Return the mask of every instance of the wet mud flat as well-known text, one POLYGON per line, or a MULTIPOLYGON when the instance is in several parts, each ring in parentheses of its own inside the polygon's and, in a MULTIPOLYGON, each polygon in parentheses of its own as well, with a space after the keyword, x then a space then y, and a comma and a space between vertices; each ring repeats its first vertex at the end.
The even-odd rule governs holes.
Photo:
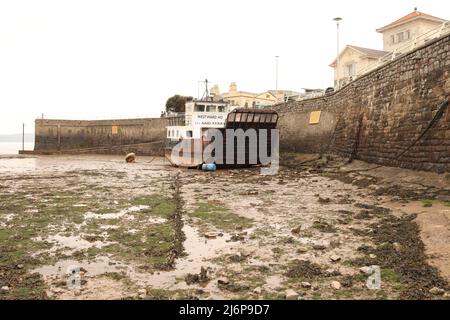
POLYGON ((447 217, 450 210, 449 183, 444 174, 427 184, 421 179, 417 182, 402 170, 394 181, 387 179, 382 170, 371 172, 349 172, 356 167, 342 166, 341 160, 328 158, 288 159, 277 175, 263 176, 258 168, 205 172, 172 168, 163 158, 139 157, 136 163, 126 164, 120 156, 40 156, 35 158, 0 159, 0 299, 316 299, 448 299, 449 285, 448 256, 450 252, 446 240, 450 229, 447 217), (381 287, 373 290, 367 287, 370 266, 379 266, 381 273, 381 287))

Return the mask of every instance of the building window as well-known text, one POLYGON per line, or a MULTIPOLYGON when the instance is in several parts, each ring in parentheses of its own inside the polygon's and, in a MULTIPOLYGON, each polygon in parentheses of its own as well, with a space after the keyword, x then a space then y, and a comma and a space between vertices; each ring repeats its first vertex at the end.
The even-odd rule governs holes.
POLYGON ((404 33, 402 32, 398 33, 397 33, 396 37, 397 39, 397 43, 403 42, 404 40, 404 33))
POLYGON ((344 67, 344 76, 347 77, 355 76, 356 74, 356 64, 354 63, 349 63, 351 64, 346 64, 344 67))
POLYGON ((409 30, 408 29, 405 33, 405 38, 406 40, 410 40, 411 39, 411 35, 409 30))
POLYGON ((225 107, 223 106, 218 106, 218 112, 225 112, 225 107))
POLYGON ((395 44, 395 37, 393 34, 391 37, 391 43, 394 44, 395 44))
POLYGON ((186 130, 186 137, 191 138, 193 134, 192 135, 192 130, 188 130, 187 132, 186 130))

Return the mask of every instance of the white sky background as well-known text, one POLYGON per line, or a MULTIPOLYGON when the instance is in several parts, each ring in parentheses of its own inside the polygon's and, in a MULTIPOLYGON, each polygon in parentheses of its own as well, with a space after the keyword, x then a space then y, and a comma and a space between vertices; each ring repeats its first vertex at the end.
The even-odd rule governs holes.
POLYGON ((207 78, 212 84, 218 83, 222 92, 227 91, 231 81, 237 82, 238 90, 260 92, 275 88, 275 56, 279 55, 279 88, 290 90, 332 86, 332 68, 328 67, 336 55, 336 26, 332 18, 339 16, 344 18, 341 24, 341 49, 346 43, 382 50, 382 37, 375 30, 411 12, 416 5, 420 11, 450 20, 450 0, 340 0, 296 0, 205 0, 115 1, 111 0, 43 1, 0 0, 0 134, 21 132, 22 122, 26 124, 26 132, 34 132, 34 119, 43 114, 47 118, 82 119, 98 119, 159 116, 168 97, 176 93, 197 97, 199 80, 207 78))

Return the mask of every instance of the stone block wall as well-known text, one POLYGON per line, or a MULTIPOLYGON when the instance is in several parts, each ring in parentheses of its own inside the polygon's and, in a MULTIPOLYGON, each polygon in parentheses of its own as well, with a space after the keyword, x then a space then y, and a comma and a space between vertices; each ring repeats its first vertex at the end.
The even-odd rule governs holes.
POLYGON ((349 156, 354 154, 355 158, 370 162, 413 169, 427 170, 441 172, 450 170, 450 117, 448 109, 438 123, 409 151, 398 159, 394 159, 413 142, 426 128, 436 113, 439 104, 450 96, 450 35, 431 42, 379 68, 360 78, 333 94, 324 97, 302 101, 285 103, 272 107, 280 113, 279 123, 281 139, 281 151, 314 152, 326 152, 349 156), (324 116, 318 125, 310 125, 307 121, 311 112, 320 110, 324 116))
POLYGON ((35 123, 35 152, 47 152, 51 153, 60 151, 66 153, 91 153, 122 154, 130 152, 136 152, 142 155, 163 155, 165 132, 165 128, 168 120, 165 118, 146 118, 142 119, 110 120, 81 121, 75 120, 57 120, 37 119, 35 123))

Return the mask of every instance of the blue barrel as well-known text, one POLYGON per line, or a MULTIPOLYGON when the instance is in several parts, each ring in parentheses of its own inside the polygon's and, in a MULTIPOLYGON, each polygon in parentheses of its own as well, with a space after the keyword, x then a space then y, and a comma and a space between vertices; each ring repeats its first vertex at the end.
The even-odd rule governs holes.
POLYGON ((215 171, 217 169, 216 164, 212 163, 208 163, 210 164, 203 164, 202 166, 202 170, 205 171, 215 171))

